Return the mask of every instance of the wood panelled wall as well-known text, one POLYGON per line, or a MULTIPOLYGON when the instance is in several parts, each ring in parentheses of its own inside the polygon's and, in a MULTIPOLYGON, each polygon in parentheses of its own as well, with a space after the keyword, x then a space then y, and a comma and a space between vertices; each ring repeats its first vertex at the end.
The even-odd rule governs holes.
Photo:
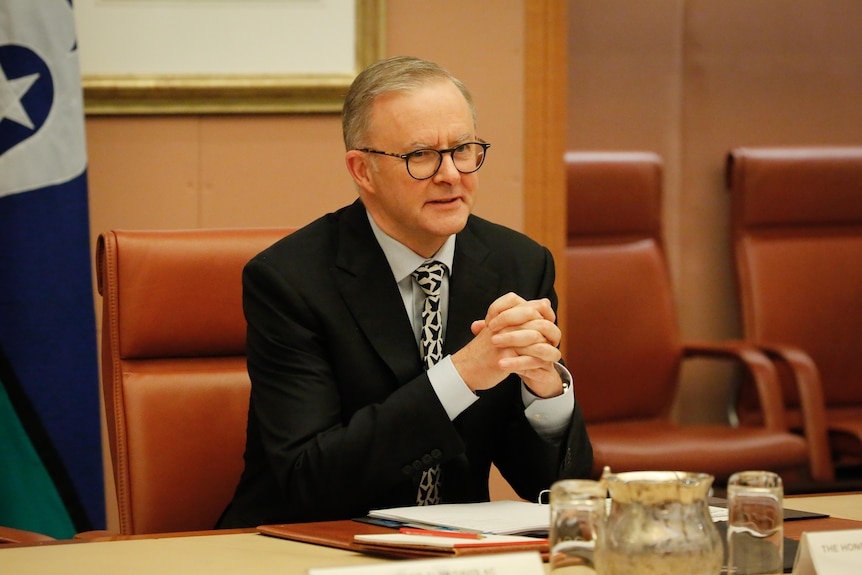
MULTIPOLYGON (((567 148, 578 150, 646 150, 658 153, 665 161, 664 221, 684 337, 712 339, 736 337, 741 333, 735 296, 727 233, 728 198, 724 188, 723 167, 726 151, 735 146, 818 145, 862 145, 862 3, 854 0, 569 0, 567 148)), ((727 372, 712 365, 697 365, 685 371, 688 388, 676 403, 679 417, 691 421, 720 420, 724 415, 727 372)))

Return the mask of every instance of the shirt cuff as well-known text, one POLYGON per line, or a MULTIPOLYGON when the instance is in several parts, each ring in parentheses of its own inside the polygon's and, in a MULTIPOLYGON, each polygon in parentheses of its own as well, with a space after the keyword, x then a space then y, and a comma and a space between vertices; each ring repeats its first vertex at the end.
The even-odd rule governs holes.
POLYGON ((525 407, 525 414, 532 427, 544 440, 555 441, 561 438, 568 428, 574 408, 575 401, 571 375, 567 368, 558 362, 555 366, 563 381, 568 384, 563 394, 550 398, 540 398, 533 394, 522 381, 521 394, 525 407))
POLYGON ((477 400, 478 396, 469 388, 455 368, 451 359, 451 355, 448 355, 428 369, 427 373, 433 389, 448 415, 450 420, 453 420, 477 400))

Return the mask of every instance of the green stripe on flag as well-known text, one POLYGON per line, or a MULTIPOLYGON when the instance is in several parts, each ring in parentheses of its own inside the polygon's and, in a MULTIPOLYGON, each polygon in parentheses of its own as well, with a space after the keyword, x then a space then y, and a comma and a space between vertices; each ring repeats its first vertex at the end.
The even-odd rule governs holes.
POLYGON ((27 434, 10 400, 4 385, 0 381, 0 525, 39 532, 60 539, 71 538, 75 533, 75 528, 55 486, 27 434))

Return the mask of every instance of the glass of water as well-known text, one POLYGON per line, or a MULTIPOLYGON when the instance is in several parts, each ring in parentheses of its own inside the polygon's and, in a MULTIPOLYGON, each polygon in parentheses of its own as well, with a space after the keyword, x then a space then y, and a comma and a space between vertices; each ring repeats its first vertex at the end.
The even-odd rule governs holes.
POLYGON ((770 471, 744 471, 732 474, 727 485, 728 529, 727 534, 728 556, 728 573, 738 575, 779 575, 783 573, 783 485, 780 476, 770 471))
POLYGON ((550 489, 550 521, 549 540, 551 569, 555 575, 595 574, 594 561, 595 547, 601 535, 605 520, 607 492, 605 488, 600 482, 591 480, 569 479, 555 482, 550 489))

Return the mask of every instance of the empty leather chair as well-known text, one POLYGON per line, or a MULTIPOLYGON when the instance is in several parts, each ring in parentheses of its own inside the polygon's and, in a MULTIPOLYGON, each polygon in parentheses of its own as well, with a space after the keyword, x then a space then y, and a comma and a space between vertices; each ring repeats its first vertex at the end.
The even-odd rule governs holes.
POLYGON ((99 236, 96 257, 99 292, 102 296, 102 382, 113 474, 116 486, 120 534, 133 534, 212 529, 231 497, 242 470, 250 386, 245 363, 245 324, 241 302, 241 272, 247 260, 291 231, 286 229, 214 229, 173 231, 112 231, 99 236))
MULTIPOLYGON (((662 238, 662 163, 656 154, 635 152, 569 152, 566 156, 568 196, 568 235, 566 253, 567 293, 567 330, 563 355, 574 378, 576 395, 583 411, 595 452, 594 475, 598 476, 606 464, 614 471, 661 469, 708 472, 721 482, 735 471, 752 468, 773 470, 789 477, 807 474, 809 463, 809 445, 804 437, 789 432, 785 421, 777 374, 773 363, 753 345, 740 342, 682 342, 679 336, 673 291, 662 238), (682 425, 673 420, 671 412, 680 382, 680 368, 682 361, 695 356, 726 359, 741 365, 755 382, 763 410, 761 420, 757 425, 682 425)), ((810 469, 815 476, 823 470, 810 469)))
MULTIPOLYGON (((825 425, 829 434, 823 436, 822 456, 844 466, 862 465, 862 147, 786 147, 778 148, 740 148, 730 151, 727 160, 728 188, 731 195, 731 240, 745 338, 769 352, 782 368, 782 382, 787 419, 792 428, 807 433, 813 427, 825 425)), ((739 399, 739 416, 742 421, 758 419, 750 387, 744 387, 739 399)))

